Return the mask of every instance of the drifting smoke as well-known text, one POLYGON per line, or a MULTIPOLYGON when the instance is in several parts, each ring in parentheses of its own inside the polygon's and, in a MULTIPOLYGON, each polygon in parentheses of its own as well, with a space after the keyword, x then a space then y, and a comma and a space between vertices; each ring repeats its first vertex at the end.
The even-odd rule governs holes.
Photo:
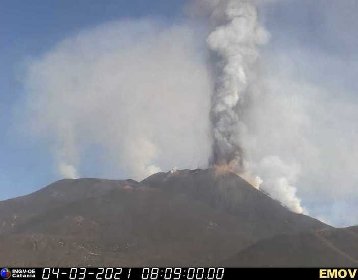
POLYGON ((120 178, 124 177, 142 179, 161 170, 168 170, 175 166, 179 168, 206 168, 210 151, 209 124, 208 120, 210 83, 205 64, 203 41, 197 41, 198 36, 193 28, 185 25, 168 27, 153 18, 144 20, 111 22, 68 38, 44 55, 32 61, 30 65, 26 82, 29 95, 27 102, 27 119, 36 135, 40 135, 50 142, 58 174, 62 177, 77 178, 82 173, 88 174, 85 168, 95 169, 97 176, 120 178))
POLYGON ((260 178, 262 178, 265 185, 269 187, 267 190, 272 197, 285 204, 289 208, 293 211, 297 213, 302 213, 307 211, 301 206, 301 201, 296 195, 296 190, 292 184, 296 182, 300 170, 299 166, 295 165, 289 165, 285 163, 277 156, 267 156, 260 161, 257 168, 260 173, 260 178))
MULTIPOLYGON (((152 19, 112 22, 70 36, 30 63, 26 80, 27 94, 26 106, 20 108, 26 115, 25 128, 46 139, 53 153, 57 172, 63 177, 98 176, 119 178, 128 177, 140 179, 161 169, 206 167, 210 158, 212 164, 219 164, 218 172, 236 171, 254 186, 263 190, 296 212, 304 211, 296 194, 296 184, 311 213, 341 225, 357 224, 357 211, 352 211, 358 204, 356 188, 358 177, 356 170, 358 155, 357 101, 347 88, 334 89, 328 81, 341 81, 349 85, 349 79, 337 78, 337 73, 349 73, 353 77, 357 72, 350 58, 335 57, 321 49, 317 51, 307 50, 302 42, 294 51, 285 45, 274 51, 268 49, 259 57, 259 47, 269 38, 258 18, 257 6, 264 1, 192 0, 188 12, 206 26, 207 36, 202 31, 196 32, 192 24, 169 26, 152 19), (310 77, 316 74, 323 75, 319 85, 313 85, 310 77), (210 58, 208 68, 207 51, 210 58), (312 62, 318 66, 315 71, 312 62)), ((351 42, 345 37, 351 35, 345 29, 356 26, 345 22, 355 19, 353 8, 349 18, 343 12, 338 38, 344 34, 344 38, 336 42, 351 42)), ((328 26, 330 31, 338 27, 334 19, 328 26)), ((280 25, 277 32, 283 32, 280 25)), ((332 14, 337 16, 336 9, 332 14)))
MULTIPOLYGON (((28 102, 32 127, 51 141, 58 173, 65 178, 79 178, 81 166, 88 164, 87 159, 93 150, 104 155, 93 164, 106 171, 97 174, 108 177, 128 177, 140 179, 162 170, 168 170, 175 166, 182 168, 207 167, 208 159, 215 165, 227 165, 232 170, 240 174, 258 189, 261 184, 274 198, 279 199, 294 211, 301 213, 298 199, 293 203, 295 191, 292 185, 292 177, 288 177, 280 170, 268 174, 266 166, 260 171, 260 163, 266 155, 254 161, 250 154, 250 150, 245 141, 245 134, 250 125, 244 118, 249 110, 247 100, 253 93, 255 84, 259 84, 257 69, 259 55, 258 46, 266 42, 269 36, 258 20, 257 8, 252 1, 240 0, 204 1, 194 1, 205 8, 209 15, 209 34, 207 38, 198 36, 191 26, 182 25, 167 27, 153 20, 115 22, 82 32, 61 42, 52 50, 32 63, 28 73, 27 86, 31 94, 28 102), (205 43, 210 53, 210 72, 205 61, 205 43), (80 162, 86 154, 86 162, 80 162), (212 139, 208 138, 211 128, 212 139)), ((278 163, 275 168, 283 168, 278 163)))

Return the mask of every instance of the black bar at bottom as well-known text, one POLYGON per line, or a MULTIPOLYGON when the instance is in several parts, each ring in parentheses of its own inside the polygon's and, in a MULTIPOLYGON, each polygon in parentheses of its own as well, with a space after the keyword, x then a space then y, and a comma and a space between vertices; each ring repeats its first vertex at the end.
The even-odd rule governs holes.
POLYGON ((278 280, 283 279, 287 280, 300 279, 304 280, 317 279, 358 279, 358 268, 231 268, 209 267, 202 268, 200 267, 165 267, 135 268, 123 268, 119 267, 113 268, 74 267, 72 268, 5 268, 1 269, 0 279, 40 279, 45 280, 60 279, 72 280, 76 279, 83 280, 87 279, 106 280, 112 279, 125 280, 195 280, 193 279, 203 280, 259 279, 273 279, 278 280))

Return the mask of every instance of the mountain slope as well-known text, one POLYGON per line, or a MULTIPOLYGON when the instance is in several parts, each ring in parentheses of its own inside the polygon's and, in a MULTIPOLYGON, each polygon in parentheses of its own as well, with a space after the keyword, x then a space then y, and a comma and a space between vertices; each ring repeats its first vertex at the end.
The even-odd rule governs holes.
POLYGON ((320 231, 303 233, 291 235, 281 235, 268 239, 260 241, 223 262, 222 265, 228 266, 271 267, 290 267, 294 266, 307 267, 320 267, 324 266, 333 267, 354 267, 358 265, 358 227, 350 227, 352 228, 322 230, 320 231))
POLYGON ((327 230, 332 228, 307 216, 294 214, 274 200, 250 186, 248 183, 233 173, 219 173, 213 169, 207 170, 186 170, 156 174, 140 182, 130 180, 120 181, 93 179, 62 180, 30 195, 0 202, 0 250, 7 254, 0 254, 0 263, 10 266, 79 266, 83 265, 104 266, 124 265, 133 266, 155 265, 164 266, 214 265, 218 264, 260 240, 278 235, 327 230))
POLYGON ((254 188, 240 177, 233 173, 229 172, 221 173, 213 169, 199 170, 183 170, 172 173, 158 173, 151 176, 142 182, 146 185, 166 191, 172 195, 183 194, 205 203, 216 209, 220 209, 235 216, 237 223, 239 223, 242 231, 251 236, 252 240, 257 240, 284 233, 300 232, 310 230, 320 229, 329 227, 321 222, 308 216, 293 213, 279 203, 260 191, 254 188))

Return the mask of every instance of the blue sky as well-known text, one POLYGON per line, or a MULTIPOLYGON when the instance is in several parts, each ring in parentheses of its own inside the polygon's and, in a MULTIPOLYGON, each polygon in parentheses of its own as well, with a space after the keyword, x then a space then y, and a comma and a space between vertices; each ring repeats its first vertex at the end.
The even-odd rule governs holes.
POLYGON ((37 0, 31 1, 5 0, 0 2, 0 126, 1 130, 0 143, 0 184, 1 190, 0 199, 12 197, 30 192, 43 186, 56 179, 51 169, 52 156, 43 148, 42 143, 38 143, 34 140, 19 134, 13 121, 17 108, 17 103, 26 93, 23 88, 22 78, 24 74, 26 62, 29 59, 40 55, 52 47, 59 41, 85 28, 89 28, 108 21, 124 18, 133 18, 155 16, 166 18, 169 23, 182 13, 181 9, 183 2, 179 0, 169 1, 164 0, 158 1, 135 0, 131 1, 116 0, 104 1, 91 0, 73 1, 69 0, 59 1, 49 1, 37 0))
MULTIPOLYGON (((315 216, 325 219, 330 216, 332 222, 345 225, 358 221, 357 213, 352 219, 346 214, 358 209, 351 206, 358 204, 358 195, 355 186, 357 176, 353 174, 354 166, 358 159, 358 150, 352 143, 358 132, 354 112, 357 104, 358 44, 358 5, 356 0, 341 1, 337 0, 292 0, 282 1, 278 0, 262 7, 260 13, 262 22, 271 35, 270 41, 262 50, 267 72, 275 75, 274 81, 279 80, 287 86, 282 91, 297 90, 297 84, 309 93, 324 92, 323 98, 317 99, 327 111, 318 110, 311 114, 323 119, 315 122, 322 128, 310 131, 314 144, 321 142, 327 151, 338 148, 331 156, 324 157, 325 151, 318 151, 323 154, 319 168, 321 175, 309 174, 298 183, 305 186, 298 189, 298 193, 315 216), (329 163, 337 158, 347 171, 337 171, 338 175, 332 176, 333 171, 340 168, 329 163), (325 187, 328 193, 327 197, 321 194, 325 187), (340 198, 335 201, 331 198, 336 196, 340 198), (335 191, 340 188, 345 190, 341 192, 335 191), (344 222, 339 223, 344 215, 344 222), (347 158, 340 155, 347 154, 347 158)), ((2 0, 0 6, 0 200, 32 192, 60 178, 55 171, 53 159, 48 142, 31 136, 25 124, 19 124, 24 108, 24 101, 29 95, 25 82, 29 65, 53 50, 63 40, 75 36, 84 30, 88 30, 112 21, 127 19, 134 21, 144 18, 160 19, 161 24, 172 26, 187 19, 182 9, 188 1, 176 0, 133 0, 129 1, 119 0, 100 1, 96 0, 68 0, 56 1, 34 0, 30 1, 2 0)), ((87 177, 108 176, 118 178, 124 174, 101 170, 110 168, 110 164, 101 168, 94 164, 98 158, 97 153, 90 153, 87 157, 88 163, 81 168, 81 175, 87 177)))

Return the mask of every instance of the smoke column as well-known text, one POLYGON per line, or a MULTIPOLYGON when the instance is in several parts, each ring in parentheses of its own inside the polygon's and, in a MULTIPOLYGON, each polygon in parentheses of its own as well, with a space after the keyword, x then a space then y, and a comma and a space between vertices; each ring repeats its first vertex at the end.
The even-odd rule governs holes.
POLYGON ((296 166, 288 164, 276 155, 264 154, 253 158, 258 148, 255 144, 256 133, 252 126, 261 127, 256 123, 257 117, 249 120, 248 116, 253 114, 262 103, 260 100, 263 96, 262 89, 259 85, 262 81, 258 79, 257 74, 258 70, 259 46, 265 44, 270 36, 258 21, 257 1, 249 0, 202 0, 195 2, 197 10, 206 10, 209 16, 211 27, 207 40, 210 57, 211 74, 214 81, 210 112, 211 130, 213 140, 210 164, 236 173, 249 182, 257 189, 261 187, 269 193, 273 198, 278 200, 295 212, 300 213, 304 211, 296 194, 296 189, 291 185, 296 181, 297 173, 296 166))
POLYGON ((211 2, 212 13, 211 18, 214 28, 207 38, 207 42, 210 53, 210 59, 213 65, 214 89, 212 97, 211 118, 213 141, 213 149, 212 153, 211 164, 220 165, 229 165, 232 170, 242 173, 244 171, 243 150, 240 143, 240 135, 243 124, 240 120, 240 111, 241 99, 249 90, 250 83, 252 83, 253 75, 252 75, 258 56, 257 46, 266 42, 268 36, 264 29, 259 25, 257 17, 257 10, 254 4, 250 1, 226 0, 211 2))
POLYGON ((59 123, 57 139, 59 139, 58 143, 56 148, 55 148, 58 165, 58 169, 59 173, 62 177, 72 179, 76 179, 80 177, 79 173, 76 168, 79 162, 79 158, 76 145, 75 134, 73 127, 67 123, 61 122, 59 123))

